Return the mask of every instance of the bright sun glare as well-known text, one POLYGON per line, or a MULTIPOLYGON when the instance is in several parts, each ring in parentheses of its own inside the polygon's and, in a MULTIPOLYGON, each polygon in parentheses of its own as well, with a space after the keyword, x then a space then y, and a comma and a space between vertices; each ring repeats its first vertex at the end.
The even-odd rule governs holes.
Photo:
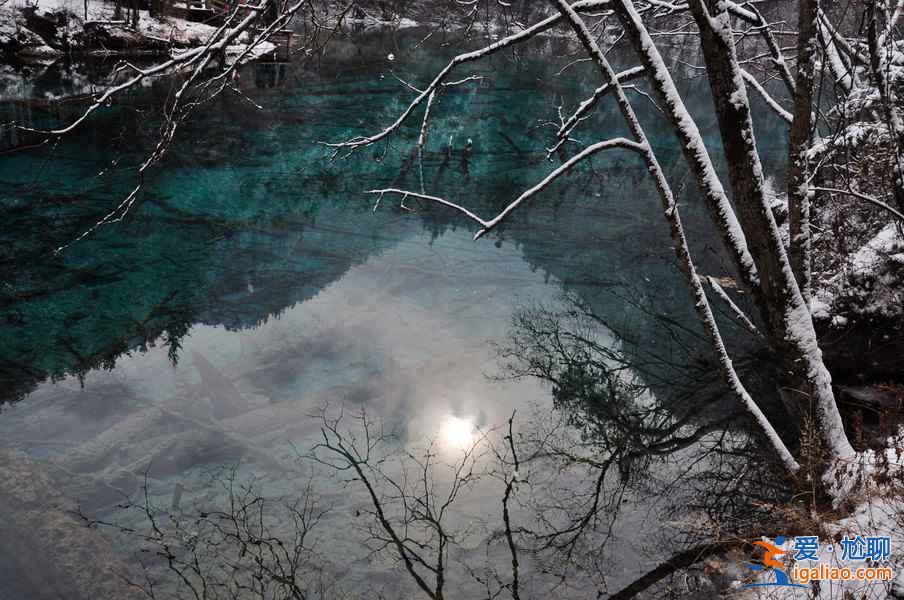
POLYGON ((456 417, 449 415, 443 418, 441 426, 441 435, 446 444, 457 449, 465 449, 472 444, 476 436, 476 430, 472 419, 456 417))

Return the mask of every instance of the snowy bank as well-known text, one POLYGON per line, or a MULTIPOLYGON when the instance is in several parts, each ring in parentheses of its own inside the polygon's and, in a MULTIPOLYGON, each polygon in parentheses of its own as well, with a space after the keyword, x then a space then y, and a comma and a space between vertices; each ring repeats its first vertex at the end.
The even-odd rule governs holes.
MULTIPOLYGON (((139 10, 136 27, 131 26, 134 22, 121 17, 117 19, 115 6, 95 0, 89 0, 86 11, 84 2, 73 0, 40 0, 26 4, 20 0, 0 6, 0 54, 13 54, 23 58, 54 59, 64 54, 104 55, 129 54, 169 55, 174 52, 204 44, 217 29, 213 26, 172 16, 152 17, 147 10, 139 10)), ((255 48, 250 58, 257 58, 273 51, 274 45, 267 43, 255 48)), ((228 50, 227 55, 239 56, 246 46, 238 44, 228 50)))

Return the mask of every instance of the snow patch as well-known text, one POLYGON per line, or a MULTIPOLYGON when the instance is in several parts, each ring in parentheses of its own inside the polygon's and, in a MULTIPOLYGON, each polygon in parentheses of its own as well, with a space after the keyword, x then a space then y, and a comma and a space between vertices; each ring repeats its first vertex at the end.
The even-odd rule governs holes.
POLYGON ((904 249, 904 239, 902 239, 895 223, 889 223, 871 240, 867 244, 854 254, 851 260, 851 264, 855 274, 865 274, 872 273, 884 258, 890 256, 896 256, 899 250, 904 249))

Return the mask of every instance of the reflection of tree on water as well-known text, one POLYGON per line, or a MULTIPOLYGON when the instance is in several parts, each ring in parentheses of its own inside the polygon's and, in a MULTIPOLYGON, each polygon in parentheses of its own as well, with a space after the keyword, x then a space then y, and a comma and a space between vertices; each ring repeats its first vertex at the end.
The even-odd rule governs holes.
POLYGON ((141 531, 95 519, 79 509, 75 514, 87 527, 96 527, 138 541, 138 567, 121 575, 138 596, 150 598, 203 598, 208 600, 245 598, 292 599, 341 597, 318 549, 323 519, 331 507, 319 504, 308 481, 293 498, 272 498, 263 496, 255 480, 241 480, 233 468, 212 474, 211 485, 220 489, 223 500, 217 504, 208 503, 203 509, 181 507, 180 496, 175 493, 170 506, 156 502, 147 478, 137 499, 124 501, 121 508, 140 514, 145 524, 141 531))
POLYGON ((265 63, 257 65, 253 72, 254 87, 258 89, 268 89, 279 88, 285 83, 289 73, 289 67, 284 63, 265 63))
MULTIPOLYGON (((607 555, 607 543, 617 527, 622 503, 631 497, 633 506, 656 506, 644 528, 649 532, 646 563, 654 565, 672 551, 675 556, 644 575, 615 597, 628 598, 654 585, 668 586, 667 578, 709 557, 726 554, 747 539, 774 530, 779 533, 784 525, 771 511, 789 499, 792 491, 781 473, 773 471, 760 453, 759 440, 745 417, 726 402, 721 380, 710 364, 698 354, 699 334, 662 315, 654 319, 657 340, 669 340, 668 345, 655 347, 633 341, 629 330, 615 326, 572 297, 562 307, 525 307, 514 316, 510 337, 498 347, 506 377, 535 377, 550 383, 555 403, 569 426, 578 430, 578 439, 560 438, 545 430, 532 441, 559 460, 562 470, 581 468, 593 485, 568 486, 558 508, 568 515, 563 524, 546 522, 548 529, 530 533, 561 565, 564 578, 570 571, 598 569, 598 557, 607 555)), ((740 370, 762 368, 761 362, 748 356, 735 361, 740 370)), ((605 569, 599 573, 605 583, 605 569)))
MULTIPOLYGON (((541 307, 522 310, 513 319, 512 334, 500 351, 510 375, 516 377, 537 377, 551 384, 555 406, 566 413, 571 424, 582 430, 586 438, 618 453, 615 459, 627 479, 630 475, 632 461, 642 459, 644 463, 653 455, 674 451, 696 442, 711 429, 698 431, 691 436, 675 436, 701 414, 713 414, 720 395, 711 391, 715 379, 706 365, 690 365, 688 370, 678 370, 670 359, 649 356, 646 364, 641 363, 640 356, 628 356, 619 347, 622 341, 610 334, 598 317, 576 302, 563 312, 556 313, 541 307), (649 386, 641 377, 655 363, 655 376, 661 380, 674 374, 685 378, 686 384, 682 399, 696 397, 693 403, 674 401, 665 407, 651 392, 649 386)), ((714 421, 712 428, 721 429, 733 420, 733 414, 714 421)), ((680 382, 672 381, 676 391, 682 387, 680 382)))
MULTIPOLYGON (((166 164, 127 220, 57 257, 52 252, 97 221, 133 182, 132 166, 154 146, 160 108, 171 89, 171 79, 138 91, 128 101, 102 110, 90 129, 78 130, 56 147, 6 156, 0 169, 0 209, 6 225, 0 235, 0 278, 9 284, 1 287, 0 376, 3 400, 22 398, 40 381, 112 366, 118 356, 159 341, 171 344, 193 323, 222 323, 233 329, 257 323, 306 297, 341 273, 342 251, 359 256, 390 245, 379 240, 369 246, 365 238, 383 230, 398 216, 368 213, 366 202, 356 203, 362 182, 415 181, 419 170, 410 158, 381 148, 372 161, 325 166, 322 149, 311 142, 344 136, 360 115, 370 119, 385 114, 384 95, 400 91, 381 76, 385 65, 372 59, 397 49, 395 36, 368 35, 352 40, 336 38, 334 52, 319 58, 316 72, 304 63, 257 65, 241 72, 239 86, 282 89, 280 94, 261 93, 266 110, 252 110, 242 98, 220 97, 215 107, 182 124, 183 137, 172 147, 166 164), (348 233, 352 248, 328 248, 327 274, 315 273, 318 264, 291 260, 292 245, 361 216, 348 233), (259 274, 261 270, 285 270, 280 282, 259 274), (258 292, 251 303, 247 290, 250 286, 258 292), (206 145, 190 142, 205 137, 206 145)), ((543 40, 539 53, 517 51, 516 81, 502 81, 489 69, 486 79, 452 89, 441 97, 445 104, 466 105, 489 98, 505 108, 462 119, 437 117, 430 144, 424 151, 426 186, 435 186, 459 179, 488 206, 496 206, 531 178, 546 159, 540 132, 513 119, 524 104, 542 105, 549 94, 576 93, 577 82, 535 77, 546 68, 544 54, 558 54, 560 40, 543 40)), ((70 119, 84 108, 79 102, 41 102, 0 106, 21 124, 42 129, 70 119)), ((562 280, 587 278, 587 273, 565 273, 551 258, 558 250, 517 231, 513 224, 498 232, 497 245, 507 240, 523 245, 528 260, 562 280)), ((573 206, 598 181, 576 177, 562 183, 561 192, 548 206, 573 206)), ((418 206, 419 225, 438 236, 457 224, 447 212, 418 206)), ((102 62, 73 65, 61 62, 59 68, 94 85, 111 66, 102 62)), ((34 89, 60 94, 63 75, 54 66, 34 89)), ((598 170, 615 187, 628 180, 629 171, 617 163, 598 170)), ((425 45, 412 60, 427 68, 443 57, 425 45)), ((537 220, 546 218, 545 208, 537 206, 537 220)), ((414 42, 422 33, 408 32, 414 42)))
MULTIPOLYGON (((400 447, 400 439, 364 413, 322 417, 322 440, 310 454, 299 448, 301 455, 335 477, 277 498, 255 491, 244 503, 216 505, 210 497, 181 501, 181 508, 170 517, 166 500, 153 516, 167 539, 177 539, 219 511, 235 529, 233 512, 271 507, 270 523, 289 500, 328 506, 330 493, 339 486, 352 505, 339 502, 318 526, 333 540, 347 527, 357 543, 365 544, 378 564, 398 566, 405 580, 437 598, 479 587, 488 593, 522 598, 587 597, 589 588, 605 596, 625 586, 625 568, 641 575, 614 598, 627 598, 644 591, 657 598, 712 592, 720 569, 708 564, 708 574, 691 587, 677 585, 679 569, 700 576, 699 561, 716 559, 742 545, 742 541, 783 528, 780 517, 769 512, 790 495, 786 481, 759 464, 758 441, 747 432, 743 418, 722 406, 720 384, 693 348, 696 334, 664 319, 658 321, 656 338, 672 339, 673 353, 633 343, 627 329, 616 333, 583 305, 573 302, 551 308, 536 305, 517 312, 509 338, 499 345, 504 376, 540 378, 550 383, 558 411, 517 412, 507 427, 484 429, 462 448, 444 448, 450 441, 441 436, 433 443, 400 447), (461 519, 470 497, 477 494, 488 514, 480 519, 461 519), (625 534, 640 542, 638 548, 625 547, 625 534)), ((176 553, 181 562, 203 548, 205 568, 220 578, 224 562, 247 542, 228 535, 219 547, 206 537, 176 553)), ((298 588, 348 570, 349 556, 333 556, 327 546, 314 571, 298 570, 298 588)), ((275 526, 267 530, 268 540, 283 540, 289 548, 293 533, 275 526)), ((306 597, 340 597, 339 586, 306 597)), ((220 535, 204 524, 204 536, 220 535)), ((383 589, 392 598, 394 587, 383 589)))
MULTIPOLYGON (((174 359, 182 336, 192 323, 220 323, 229 328, 251 327, 312 295, 340 276, 349 264, 394 242, 371 237, 370 230, 385 228, 382 211, 360 230, 339 232, 355 242, 337 250, 318 237, 351 216, 329 205, 325 198, 298 198, 299 190, 315 189, 328 198, 358 191, 363 165, 350 183, 340 169, 319 167, 293 186, 284 186, 286 172, 298 165, 288 160, 263 180, 255 175, 240 178, 239 186, 211 189, 204 201, 226 199, 222 204, 193 205, 197 198, 154 194, 146 199, 143 211, 84 251, 100 258, 71 265, 59 260, 30 265, 12 301, 17 310, 33 310, 28 301, 56 294, 66 327, 46 332, 23 319, 21 329, 10 327, 10 340, 23 330, 40 340, 26 345, 37 358, 31 363, 13 351, 7 366, 29 366, 9 378, 16 384, 112 364, 118 355, 142 348, 165 332, 174 359), (27 280, 59 282, 59 290, 30 288, 27 280), (307 244, 314 249, 312 262, 297 260, 307 244), (130 309, 124 314, 106 311, 115 305, 130 309), (53 269, 65 270, 66 278, 52 274, 53 269), (149 248, 167 250, 156 255, 149 248)), ((556 398, 564 423, 546 415, 529 430, 521 419, 514 430, 523 466, 515 470, 511 456, 503 456, 495 474, 512 489, 512 539, 544 559, 563 587, 578 588, 576 573, 591 573, 596 589, 604 589, 608 576, 604 560, 623 500, 632 494, 684 493, 689 505, 709 519, 688 537, 688 543, 706 537, 712 524, 739 518, 750 504, 729 493, 744 484, 761 491, 756 476, 739 477, 743 447, 717 457, 703 443, 718 433, 730 417, 718 411, 717 393, 703 384, 714 379, 705 363, 693 363, 694 352, 658 361, 624 342, 633 338, 621 330, 622 349, 631 359, 610 351, 592 317, 581 338, 536 358, 539 365, 554 365, 538 375, 557 386, 556 398), (645 480, 659 466, 677 463, 673 455, 695 452, 709 469, 670 482, 645 480), (540 494, 548 470, 570 483, 562 497, 550 499, 540 494), (717 415, 710 432, 696 403, 717 415), (672 387, 687 390, 680 400, 660 392, 672 387), (702 489, 694 496, 684 485, 702 489), (683 372, 683 359, 695 368, 683 372), (715 498, 712 489, 729 490, 715 498)), ((192 189, 209 169, 227 182, 239 177, 229 172, 255 162, 278 161, 298 139, 281 134, 288 142, 254 150, 260 154, 245 156, 252 149, 240 136, 227 105, 212 125, 224 133, 224 143, 214 149, 201 148, 174 155, 171 165, 193 169, 191 179, 175 177, 187 189, 192 189)), ((433 181, 460 172, 466 182, 482 185, 488 145, 497 141, 501 150, 490 154, 490 168, 498 169, 532 141, 514 133, 499 141, 483 128, 476 144, 457 137, 455 147, 442 145, 424 156, 437 164, 433 181)), ((525 254, 534 265, 573 285, 596 285, 586 272, 557 269, 551 256, 565 247, 531 239, 515 221, 497 240, 523 241, 525 254)), ((548 207, 574 206, 591 186, 628 184, 637 177, 637 169, 616 164, 585 179, 571 177, 548 207)), ((485 202, 498 203, 511 196, 527 173, 494 178, 485 202)), ((574 245, 593 267, 593 277, 614 243, 600 249, 598 232, 574 245)), ((426 208, 414 222, 438 236, 450 227, 449 218, 426 208)), ((46 213, 7 231, 46 231, 49 224, 59 225, 53 206, 46 213)), ((573 324, 544 323, 540 313, 524 335, 546 335, 557 326, 564 334, 573 324)), ((91 214, 69 215, 54 235, 84 229, 78 220, 91 220, 91 214)), ((310 118, 294 106, 276 119, 274 128, 310 118)), ((279 70, 254 79, 264 85, 279 84, 279 70)), ((636 223, 633 230, 604 232, 625 239, 638 232, 636 223)), ((356 104, 371 88, 355 83, 356 104)), ((61 208, 80 196, 59 194, 61 208)), ((582 212, 556 229, 571 230, 582 212)), ((192 462, 173 463, 172 472, 183 472, 192 462)), ((537 207, 537 220, 548 226, 543 207, 537 207)), ((512 586, 503 569, 496 584, 512 586)), ((625 263, 636 258, 620 247, 625 263)), ((441 129, 453 132, 461 131, 455 123, 441 129)), ((535 161, 544 161, 544 152, 536 151, 535 161)), ((450 93, 448 101, 463 101, 450 93)))
MULTIPOLYGON (((301 202, 289 191, 273 189, 268 183, 228 171, 219 181, 242 190, 222 200, 219 214, 200 213, 181 198, 162 194, 144 201, 144 215, 59 256, 50 251, 55 236, 64 236, 93 212, 83 208, 69 218, 60 219, 60 210, 68 211, 73 199, 63 194, 43 195, 43 186, 24 197, 35 200, 28 210, 10 210, 5 213, 9 225, 0 239, 11 250, 0 259, 0 276, 6 283, 0 290, 0 307, 5 315, 0 324, 0 402, 21 399, 43 380, 86 375, 91 369, 111 369, 119 356, 157 344, 167 345, 173 362, 177 358, 182 337, 197 323, 221 324, 230 329, 253 327, 309 298, 373 252, 394 244, 397 228, 389 224, 380 235, 362 233, 349 223, 358 218, 374 219, 364 208, 314 198, 301 202), (269 198, 264 211, 248 210, 245 204, 259 195, 269 198), (35 232, 34 236, 21 235, 22 230, 35 232)), ((323 171, 306 177, 313 189, 333 186, 328 194, 345 193, 323 171)))

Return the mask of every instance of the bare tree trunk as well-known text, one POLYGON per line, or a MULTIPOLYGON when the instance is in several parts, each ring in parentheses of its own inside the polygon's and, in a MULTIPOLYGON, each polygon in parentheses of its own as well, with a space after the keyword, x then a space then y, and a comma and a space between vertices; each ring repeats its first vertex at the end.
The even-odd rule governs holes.
POLYGON ((849 94, 856 83, 856 71, 842 58, 842 49, 844 50, 844 55, 850 63, 859 62, 859 54, 849 46, 842 48, 840 44, 847 44, 829 22, 824 13, 820 12, 816 30, 821 40, 829 70, 833 77, 835 84, 839 86, 845 94, 849 94))
MULTIPOLYGON (((697 126, 687 110, 658 50, 655 46, 633 5, 629 0, 621 0, 612 5, 624 27, 625 34, 639 55, 642 63, 653 84, 653 91, 679 141, 686 160, 699 185, 710 214, 737 269, 742 283, 754 298, 756 306, 763 311, 768 310, 768 303, 764 302, 756 267, 743 231, 714 167, 697 126)), ((770 315, 766 311, 760 315, 766 320, 770 315)))
POLYGON ((807 163, 806 152, 811 146, 813 123, 813 94, 815 65, 818 47, 817 24, 819 9, 819 0, 799 0, 797 72, 794 89, 794 104, 793 119, 790 132, 787 185, 790 236, 789 249, 791 266, 805 302, 809 303, 810 296, 812 259, 811 250, 809 170, 807 163))
POLYGON ((885 29, 880 33, 880 27, 890 27, 879 23, 878 10, 878 0, 869 0, 867 33, 868 38, 870 69, 881 97, 884 110, 886 123, 894 148, 895 162, 894 166, 893 189, 894 197, 899 209, 904 210, 904 154, 904 121, 895 103, 896 99, 886 73, 888 59, 885 55, 885 48, 887 40, 887 34, 885 29))
MULTIPOLYGON (((561 17, 550 17, 486 47, 456 56, 410 104, 392 124, 374 135, 328 144, 335 153, 371 145, 394 133, 420 104, 427 103, 455 66, 477 60, 513 44, 519 43, 554 25, 560 19, 568 22, 603 77, 603 85, 559 128, 559 141, 568 135, 572 123, 604 94, 611 91, 631 133, 630 138, 616 137, 588 145, 520 195, 491 218, 483 218, 462 205, 434 195, 391 187, 369 190, 380 199, 387 194, 400 195, 402 199, 419 198, 454 209, 480 225, 475 240, 493 229, 518 207, 582 161, 599 152, 614 149, 631 150, 642 157, 656 185, 670 229, 679 266, 693 296, 695 308, 733 395, 753 416, 788 470, 796 471, 798 464, 740 380, 726 349, 687 244, 674 195, 622 86, 622 78, 632 77, 632 68, 616 74, 578 11, 605 6, 617 14, 641 57, 657 98, 661 100, 672 129, 684 147, 687 160, 728 249, 765 322, 764 337, 780 363, 779 390, 791 416, 801 416, 799 432, 814 430, 823 454, 813 461, 816 468, 827 474, 838 460, 856 455, 847 438, 832 389, 830 375, 824 363, 809 309, 797 282, 766 193, 766 185, 755 138, 743 70, 738 62, 730 18, 733 13, 748 22, 760 23, 763 18, 733 3, 711 0, 690 0, 689 7, 699 28, 704 60, 719 124, 733 198, 729 201, 697 126, 681 101, 677 88, 632 0, 582 0, 569 5, 568 0, 552 0, 561 17)), ((790 123, 794 117, 773 100, 772 105, 790 123)), ((772 58, 779 67, 785 59, 780 55, 772 58)))
MULTIPOLYGON (((611 86, 618 106, 636 144, 636 150, 644 160, 653 179, 662 203, 664 214, 669 224, 678 265, 685 277, 698 316, 717 356, 722 374, 731 391, 755 420, 781 462, 789 472, 794 473, 799 465, 777 433, 774 427, 747 391, 734 368, 725 346, 702 283, 691 256, 684 229, 673 193, 643 128, 615 72, 577 12, 564 0, 552 0, 569 23, 592 59, 596 63, 605 83, 611 86)), ((650 38, 629 0, 621 0, 623 8, 627 14, 632 25, 640 29, 645 37, 650 38)))
MULTIPOLYGON (((789 413, 796 416, 810 413, 811 398, 817 402, 820 427, 825 423, 825 439, 835 456, 845 456, 854 452, 847 441, 831 388, 830 376, 823 363, 810 315, 791 272, 778 229, 764 193, 764 182, 745 93, 736 60, 730 30, 727 38, 710 28, 708 19, 701 28, 706 30, 709 40, 704 42, 710 77, 713 81, 713 94, 719 116, 734 195, 744 233, 737 234, 728 224, 735 218, 695 124, 683 104, 670 74, 630 0, 619 0, 614 9, 625 26, 626 35, 639 53, 653 84, 653 89, 684 149, 686 158, 702 192, 715 212, 714 219, 728 243, 729 250, 740 247, 746 252, 748 243, 757 266, 747 272, 756 274, 754 299, 767 326, 767 339, 784 364, 783 395, 789 413), (721 219, 720 211, 730 212, 731 219, 721 219)), ((697 5, 697 14, 703 9, 706 20, 709 14, 707 8, 697 5)), ((743 254, 732 252, 736 259, 743 254)))
POLYGON ((689 7, 700 31, 701 44, 718 121, 738 218, 746 233, 750 251, 756 264, 764 299, 768 304, 767 339, 781 360, 782 372, 781 388, 785 404, 792 414, 812 415, 821 443, 831 460, 855 454, 847 438, 831 386, 831 377, 823 361, 811 315, 796 281, 765 191, 765 182, 758 152, 747 94, 737 59, 729 13, 724 4, 708 0, 690 0, 689 7))

